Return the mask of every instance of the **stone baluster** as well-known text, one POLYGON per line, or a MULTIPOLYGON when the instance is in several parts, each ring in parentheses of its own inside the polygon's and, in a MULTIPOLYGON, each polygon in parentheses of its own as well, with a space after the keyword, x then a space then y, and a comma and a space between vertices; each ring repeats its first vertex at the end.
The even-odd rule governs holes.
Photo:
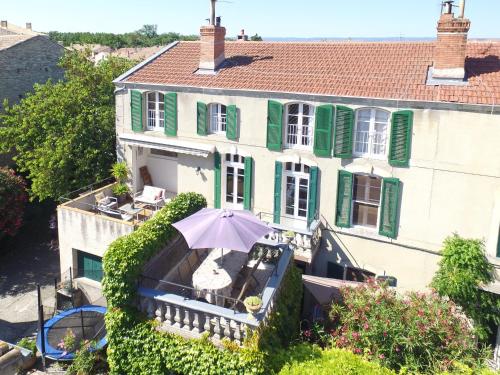
POLYGON ((231 326, 231 320, 223 318, 221 318, 221 320, 224 324, 223 325, 223 336, 230 339, 231 340, 233 340, 234 337, 233 334, 234 329, 231 326))
POLYGON ((177 328, 182 328, 184 325, 183 317, 184 313, 180 306, 176 305, 175 306, 175 314, 174 319, 175 321, 174 326, 177 328))
POLYGON ((175 309, 171 304, 165 303, 166 308, 165 317, 166 322, 168 326, 171 326, 175 324, 174 315, 175 317, 175 309))
POLYGON ((243 341, 242 323, 238 321, 234 321, 233 319, 232 323, 234 324, 234 338, 239 345, 241 345, 243 341))
POLYGON ((146 313, 147 313, 148 318, 152 319, 153 318, 156 316, 155 309, 156 311, 156 304, 154 299, 149 298, 148 300, 146 313))
POLYGON ((184 310, 184 320, 183 318, 184 325, 184 329, 191 331, 193 328, 193 319, 192 312, 190 309, 186 308, 184 310))
POLYGON ((219 341, 222 337, 222 333, 223 335, 220 319, 222 318, 218 316, 213 316, 212 321, 213 319, 214 327, 214 338, 218 339, 219 341))
POLYGON ((163 302, 159 302, 159 306, 156 310, 156 320, 161 323, 165 320, 165 303, 163 302))
POLYGON ((212 318, 211 314, 205 313, 205 322, 203 327, 205 332, 208 332, 210 337, 213 333, 212 326, 212 318))
POLYGON ((205 320, 206 316, 205 317, 204 313, 197 311, 193 311, 193 331, 197 333, 201 333, 204 327, 205 320))

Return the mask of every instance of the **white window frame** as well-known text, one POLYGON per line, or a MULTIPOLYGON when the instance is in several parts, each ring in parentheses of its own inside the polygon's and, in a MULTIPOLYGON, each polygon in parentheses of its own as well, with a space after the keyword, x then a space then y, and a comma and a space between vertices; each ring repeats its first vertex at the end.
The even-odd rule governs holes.
POLYGON ((309 207, 310 187, 310 173, 303 172, 306 165, 310 170, 310 166, 302 163, 291 163, 292 167, 290 171, 286 169, 287 162, 283 163, 282 179, 281 204, 283 215, 288 218, 291 218, 296 220, 307 221, 307 215, 309 207), (287 177, 291 177, 295 178, 295 185, 294 208, 294 215, 287 214, 286 194, 287 190, 287 177), (298 213, 299 211, 300 179, 307 179, 307 191, 306 206, 305 210, 306 214, 305 216, 299 216, 298 213), (295 170, 295 164, 300 164, 301 168, 300 172, 295 170))
POLYGON ((285 104, 285 108, 284 135, 283 143, 285 148, 298 149, 308 150, 312 150, 313 146, 314 138, 315 116, 315 106, 309 103, 303 102, 293 102, 285 104), (297 131, 296 135, 297 143, 289 143, 289 108, 293 105, 298 105, 297 124, 297 131), (302 124, 303 117, 309 117, 310 119, 309 125, 307 127, 309 130, 309 134, 304 134, 304 127, 302 124), (304 115, 303 110, 303 105, 308 105, 310 108, 310 115, 304 115), (309 139, 309 145, 302 145, 301 139, 305 136, 309 139))
POLYGON ((146 97, 146 120, 147 130, 152 131, 164 131, 165 121, 165 107, 162 111, 160 108, 160 105, 164 104, 164 100, 160 100, 160 95, 165 95, 164 93, 156 91, 150 91, 145 93, 146 97), (149 96, 151 94, 155 94, 155 99, 154 104, 155 110, 149 108, 150 101, 149 96))
POLYGON ((240 203, 237 202, 238 196, 238 170, 242 170, 244 179, 245 167, 244 160, 245 156, 239 154, 225 153, 223 159, 222 194, 222 200, 225 208, 240 209, 244 209, 244 183, 243 186, 243 191, 241 192, 242 202, 240 203), (227 202, 227 170, 228 166, 233 168, 233 202, 227 202), (234 156, 238 156, 238 161, 234 161, 234 156), (227 160, 227 155, 230 155, 230 161, 227 160))
MULTIPOLYGON (((353 228, 360 228, 371 231, 378 231, 380 220, 381 209, 382 201, 383 179, 381 176, 376 175, 372 174, 358 173, 353 173, 352 191, 351 193, 352 197, 351 204, 351 212, 350 223, 353 228), (372 177, 376 178, 380 180, 380 196, 378 205, 368 200, 356 200, 354 192, 355 184, 355 176, 363 176, 372 177), (357 224, 353 223, 354 211, 354 203, 360 203, 366 205, 374 206, 378 207, 377 214, 377 221, 374 227, 357 224)), ((369 191, 368 194, 365 190, 365 199, 367 193, 369 197, 369 191)))
POLYGON ((390 135, 390 125, 391 113, 383 109, 375 107, 364 107, 356 110, 355 117, 354 131, 353 138, 353 155, 357 157, 365 157, 375 159, 386 159, 388 154, 389 143, 390 135), (370 109, 370 118, 368 134, 368 143, 367 152, 356 152, 356 143, 358 132, 358 125, 359 115, 361 111, 366 111, 370 109), (376 111, 384 112, 388 116, 387 118, 384 145, 384 153, 378 154, 374 153, 374 140, 377 133, 375 130, 376 118, 376 111))
POLYGON ((211 103, 208 105, 209 123, 209 130, 208 128, 210 134, 221 134, 225 135, 227 127, 227 106, 219 103, 211 103), (226 110, 225 113, 222 113, 223 106, 226 110))

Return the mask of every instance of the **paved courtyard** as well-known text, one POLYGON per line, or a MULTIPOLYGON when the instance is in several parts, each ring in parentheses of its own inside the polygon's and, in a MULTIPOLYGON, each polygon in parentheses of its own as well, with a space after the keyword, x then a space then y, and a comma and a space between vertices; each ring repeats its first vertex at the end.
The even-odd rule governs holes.
POLYGON ((37 324, 37 301, 36 284, 39 283, 42 287, 43 303, 54 307, 55 300, 54 279, 59 273, 59 255, 55 243, 51 243, 52 238, 49 226, 49 218, 54 209, 38 206, 31 209, 25 225, 16 237, 0 239, 0 340, 14 343, 24 336, 30 336, 36 332, 37 324))

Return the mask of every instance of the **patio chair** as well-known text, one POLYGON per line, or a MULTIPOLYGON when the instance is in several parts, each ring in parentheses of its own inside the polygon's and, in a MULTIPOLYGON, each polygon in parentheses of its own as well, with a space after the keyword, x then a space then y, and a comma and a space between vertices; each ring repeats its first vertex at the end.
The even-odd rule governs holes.
POLYGON ((120 220, 129 221, 133 219, 133 215, 123 213, 115 209, 106 207, 107 206, 97 206, 97 210, 101 213, 107 216, 120 220))
POLYGON ((105 195, 104 192, 100 192, 94 195, 97 208, 99 209, 99 207, 104 208, 114 209, 117 208, 118 204, 117 199, 116 197, 108 196, 105 195))
POLYGON ((145 185, 142 191, 138 192, 134 194, 134 203, 141 203, 153 206, 157 209, 164 203, 165 193, 165 189, 148 185, 145 185))

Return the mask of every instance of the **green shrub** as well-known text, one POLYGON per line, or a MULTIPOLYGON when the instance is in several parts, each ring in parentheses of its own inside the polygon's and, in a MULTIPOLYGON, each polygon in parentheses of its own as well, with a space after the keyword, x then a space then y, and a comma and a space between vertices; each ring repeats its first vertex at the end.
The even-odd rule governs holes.
POLYGON ((326 375, 389 375, 396 373, 377 364, 369 362, 349 351, 335 348, 332 349, 322 350, 318 347, 308 344, 301 344, 290 349, 291 360, 280 370, 279 375, 315 375, 319 374, 326 375), (300 352, 300 357, 294 356, 294 351, 300 352), (304 358, 304 354, 308 354, 308 358, 304 358))
POLYGON ((401 296, 387 286, 371 281, 367 284, 354 288, 350 287, 341 289, 344 305, 332 305, 331 318, 339 323, 338 328, 333 334, 333 341, 336 346, 348 349, 357 354, 362 354, 368 359, 378 361, 384 366, 397 370, 403 367, 412 372, 432 373, 449 369, 456 360, 474 368, 483 359, 483 352, 477 349, 476 340, 470 323, 453 302, 444 299, 435 293, 427 294, 414 292, 401 296))
POLYGON ((70 366, 68 368, 66 373, 69 375, 91 375, 101 373, 106 370, 106 363, 103 357, 102 350, 94 350, 95 342, 89 342, 80 346, 82 348, 76 351, 74 359, 70 366))
POLYGON ((20 340, 19 340, 16 345, 25 349, 29 350, 34 354, 36 354, 37 351, 36 342, 34 339, 28 338, 24 338, 20 340))
POLYGON ((445 239, 440 264, 431 285, 440 295, 448 297, 463 308, 464 312, 473 320, 478 335, 481 340, 486 340, 491 333, 490 326, 496 326, 500 324, 500 300, 497 296, 477 288, 482 284, 488 284, 494 281, 494 269, 485 256, 484 244, 481 240, 465 239, 455 235, 445 239))

